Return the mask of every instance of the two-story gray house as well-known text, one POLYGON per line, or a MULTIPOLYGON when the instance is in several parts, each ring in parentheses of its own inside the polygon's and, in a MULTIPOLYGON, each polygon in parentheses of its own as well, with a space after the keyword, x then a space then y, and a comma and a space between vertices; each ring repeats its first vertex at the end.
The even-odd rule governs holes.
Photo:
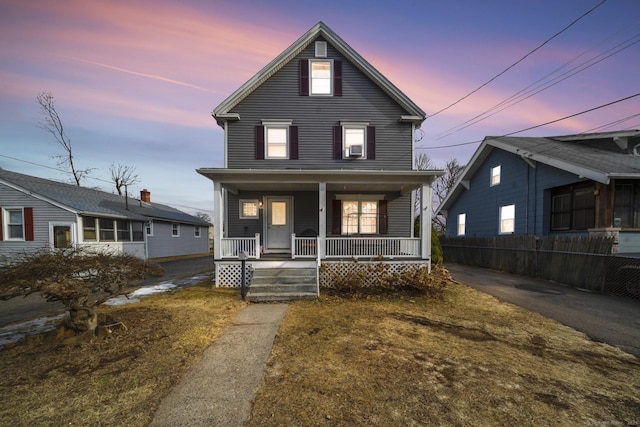
POLYGON ((321 21, 312 28, 215 108, 212 115, 224 131, 224 168, 202 168, 197 171, 214 182, 214 250, 218 285, 235 286, 239 283, 238 256, 244 252, 250 257, 254 279, 260 269, 308 266, 314 270, 323 265, 322 271, 346 268, 341 260, 357 258, 364 262, 379 256, 394 266, 404 262, 430 266, 431 183, 442 172, 414 169, 414 133, 425 119, 425 113, 404 94, 321 21), (413 235, 415 189, 422 193, 420 238, 413 235))

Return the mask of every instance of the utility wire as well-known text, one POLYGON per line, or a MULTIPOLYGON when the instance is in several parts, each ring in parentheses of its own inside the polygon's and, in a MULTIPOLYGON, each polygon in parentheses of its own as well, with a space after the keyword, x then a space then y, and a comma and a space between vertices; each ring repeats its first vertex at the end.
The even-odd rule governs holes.
POLYGON ((427 118, 433 117, 445 111, 461 102, 491 83, 498 78, 523 61, 534 53, 539 50, 555 38, 567 30, 579 21, 599 7, 608 0, 602 0, 602 1, 576 19, 568 25, 521 58, 493 77, 475 89, 456 101, 444 108, 428 116, 427 118))
POLYGON ((575 66, 569 70, 549 80, 545 80, 558 72, 577 59, 593 49, 593 47, 582 53, 555 70, 485 111, 467 120, 459 125, 449 128, 437 136, 436 140, 440 140, 471 126, 476 124, 500 112, 536 95, 545 90, 550 88, 571 77, 640 42, 640 32, 632 37, 600 54, 589 59, 575 66))
MULTIPOLYGON (((640 92, 617 100, 570 115, 561 118, 523 129, 509 133, 504 134, 499 137, 509 136, 513 135, 562 121, 571 118, 594 111, 603 108, 640 96, 640 92)), ((416 149, 426 150, 431 149, 438 149, 454 147, 475 144, 483 141, 470 141, 472 142, 459 143, 433 147, 416 147, 416 149)))

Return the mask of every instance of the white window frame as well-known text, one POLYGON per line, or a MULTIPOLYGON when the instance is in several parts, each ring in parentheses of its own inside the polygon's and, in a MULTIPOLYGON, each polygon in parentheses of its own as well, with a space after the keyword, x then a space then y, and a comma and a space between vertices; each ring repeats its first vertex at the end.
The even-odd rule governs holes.
POLYGON ((309 96, 333 96, 333 91, 334 63, 332 59, 323 58, 321 59, 309 59, 309 96), (313 87, 314 89, 313 80, 314 82, 313 69, 313 64, 316 63, 329 63, 329 78, 328 76, 329 84, 329 92, 314 92, 313 87))
POLYGON ((180 224, 178 223, 171 223, 171 236, 175 238, 180 237, 180 224))
POLYGON ((260 207, 259 200, 257 199, 240 199, 239 202, 239 218, 242 219, 258 219, 259 217, 259 211, 260 207), (244 211, 243 206, 245 204, 255 204, 255 215, 244 215, 244 211))
POLYGON ((367 128, 369 125, 369 123, 363 122, 341 122, 342 130, 342 155, 343 159, 367 159, 367 154, 366 150, 367 148, 367 128), (347 132, 356 130, 362 132, 362 156, 358 157, 350 157, 350 147, 354 145, 361 145, 359 144, 352 144, 348 143, 347 136, 347 132))
POLYGON ((495 186, 500 184, 501 180, 501 165, 497 165, 497 166, 491 168, 490 182, 490 186, 495 186))
POLYGON ((460 236, 464 236, 466 233, 466 213, 462 213, 458 215, 458 222, 457 235, 460 236))
POLYGON ((195 225, 194 228, 194 237, 196 238, 200 238, 202 234, 201 231, 201 226, 197 225, 195 225))
POLYGON ((2 211, 3 217, 3 222, 2 220, 3 228, 3 240, 8 241, 25 241, 25 230, 24 207, 3 207, 2 211), (18 226, 16 225, 21 225, 22 233, 22 237, 18 238, 10 236, 9 230, 11 225, 18 226), (11 223, 9 219, 10 219, 10 212, 14 212, 19 210, 21 214, 21 223, 11 223))
POLYGON ((500 206, 499 211, 499 234, 513 234, 515 231, 515 204, 500 206))
POLYGON ((359 234, 368 235, 374 235, 379 233, 380 227, 379 219, 380 213, 380 200, 384 199, 384 194, 337 194, 336 199, 342 201, 340 208, 341 210, 340 217, 341 215, 341 235, 359 234), (362 207, 363 202, 376 202, 376 230, 371 233, 364 233, 361 231, 362 207), (344 210, 344 202, 358 202, 358 229, 357 233, 351 233, 345 232, 344 210))
MULTIPOLYGON (((264 159, 289 159, 290 145, 290 134, 289 129, 292 124, 291 120, 287 121, 261 121, 264 128, 264 159), (285 130, 285 142, 284 146, 285 156, 269 156, 270 136, 270 130, 285 130)), ((283 144, 279 143, 277 144, 271 144, 274 146, 280 146, 283 144)))
POLYGON ((145 232, 146 236, 148 236, 153 237, 154 233, 154 223, 151 219, 150 221, 147 221, 145 225, 145 232))
POLYGON ((316 41, 315 44, 315 57, 320 58, 326 58, 328 53, 327 42, 325 41, 316 41))

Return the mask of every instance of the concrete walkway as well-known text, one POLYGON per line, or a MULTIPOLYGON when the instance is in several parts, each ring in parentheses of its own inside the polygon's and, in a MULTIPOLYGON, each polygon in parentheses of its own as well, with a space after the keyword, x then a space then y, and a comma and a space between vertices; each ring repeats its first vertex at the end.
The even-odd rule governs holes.
POLYGON ((241 426, 249 417, 256 392, 258 388, 277 333, 288 308, 288 304, 251 304, 241 311, 235 320, 205 352, 202 361, 192 369, 187 374, 162 402, 150 426, 241 426))

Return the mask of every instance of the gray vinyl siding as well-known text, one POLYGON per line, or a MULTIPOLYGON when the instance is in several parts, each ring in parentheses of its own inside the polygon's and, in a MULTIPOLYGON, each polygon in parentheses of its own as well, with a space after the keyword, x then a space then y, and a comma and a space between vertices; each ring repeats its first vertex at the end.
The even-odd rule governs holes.
POLYGON ((24 252, 30 252, 49 247, 50 243, 49 238, 49 222, 63 222, 76 223, 76 214, 47 202, 23 193, 5 185, 0 184, 0 208, 4 209, 7 207, 29 207, 33 208, 34 225, 34 241, 0 241, 0 261, 10 259, 24 252))
POLYGON ((330 45, 328 45, 328 59, 342 60, 342 96, 299 96, 299 85, 298 80, 299 58, 314 58, 314 42, 305 50, 266 81, 231 111, 240 114, 241 120, 228 123, 228 168, 254 168, 377 169, 404 170, 412 169, 412 125, 407 123, 399 123, 400 116, 408 113, 330 45), (298 126, 299 160, 277 159, 255 160, 255 126, 268 119, 293 120, 293 126, 298 126), (344 159, 333 160, 333 127, 339 125, 341 121, 367 122, 376 129, 376 160, 344 159))
POLYGON ((209 252, 209 246, 208 231, 207 227, 201 227, 201 232, 199 238, 194 237, 195 226, 190 224, 180 223, 180 237, 172 237, 172 223, 157 220, 153 220, 153 236, 147 236, 148 254, 148 258, 155 258, 199 254, 204 254, 209 252))
POLYGON ((478 169, 470 181, 470 189, 462 192, 449 208, 446 223, 446 236, 457 236, 458 214, 466 213, 466 229, 465 236, 470 237, 474 236, 483 237, 499 235, 499 211, 501 206, 515 204, 515 223, 514 234, 521 235, 525 234, 548 235, 550 229, 551 189, 577 182, 584 181, 574 174, 540 163, 533 169, 520 157, 502 150, 494 149, 478 169), (501 181, 499 185, 490 186, 491 167, 501 165, 501 181))
MULTIPOLYGON (((319 202, 317 192, 270 192, 266 194, 259 192, 241 192, 237 194, 228 193, 228 214, 227 237, 253 237, 257 233, 263 234, 263 209, 259 209, 259 219, 239 219, 239 199, 260 199, 265 196, 292 196, 294 203, 294 231, 295 235, 319 234, 318 222, 319 202)), ((398 237, 411 237, 411 198, 409 194, 403 196, 398 193, 388 193, 383 196, 388 202, 388 231, 387 236, 398 237)), ((332 202, 336 193, 327 192, 327 235, 331 235, 332 227, 332 202)))

